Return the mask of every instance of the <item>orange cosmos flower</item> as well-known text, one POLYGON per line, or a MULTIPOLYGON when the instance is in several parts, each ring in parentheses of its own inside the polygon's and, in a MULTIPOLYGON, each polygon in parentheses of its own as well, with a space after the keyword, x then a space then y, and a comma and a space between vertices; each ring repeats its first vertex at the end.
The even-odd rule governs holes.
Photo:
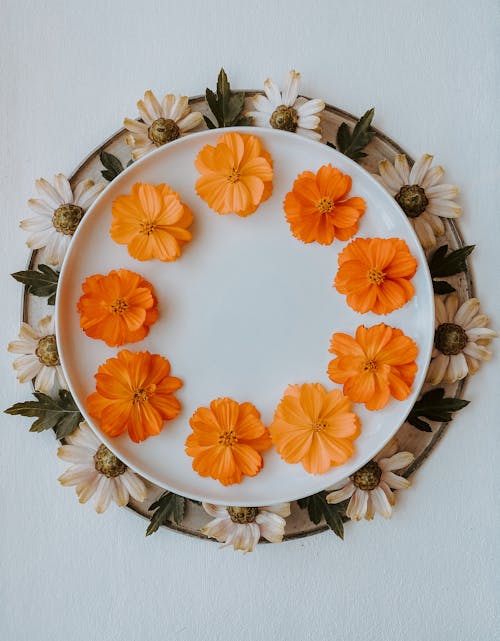
POLYGON ((121 350, 115 358, 110 358, 100 366, 96 375, 96 392, 87 397, 87 408, 91 416, 99 419, 101 428, 108 436, 115 437, 127 431, 131 439, 136 443, 161 432, 164 421, 174 419, 180 412, 181 404, 172 394, 182 386, 182 381, 178 378, 170 376, 170 363, 165 357, 145 351, 134 353, 128 350, 121 350))
POLYGON ((272 192, 273 167, 271 155, 263 149, 257 136, 235 133, 226 133, 219 138, 215 147, 207 145, 202 148, 195 161, 195 165, 201 176, 196 183, 196 190, 199 196, 213 209, 220 214, 235 213, 243 218, 255 212, 260 203, 269 198, 272 192))
POLYGON ((327 391, 320 383, 310 383, 301 385, 289 385, 275 412, 274 420, 270 428, 271 437, 278 453, 288 463, 301 463, 306 471, 313 474, 323 474, 333 466, 343 465, 355 452, 353 441, 360 435, 360 421, 356 414, 351 411, 351 402, 338 390, 327 391))
POLYGON ((354 402, 364 403, 367 409, 372 410, 380 409, 386 406, 391 396, 399 400, 404 400, 409 396, 417 369, 416 360, 418 349, 416 343, 399 329, 393 328, 383 323, 372 327, 358 326, 355 338, 343 333, 333 334, 329 351, 338 357, 329 362, 328 375, 332 381, 342 384, 344 393, 354 402))
POLYGON ((347 198, 352 186, 352 178, 329 164, 320 168, 316 174, 310 171, 305 171, 298 176, 294 183, 293 188, 286 196, 284 202, 284 210, 292 232, 295 237, 305 243, 317 242, 323 245, 330 245, 334 239, 347 240, 357 232, 359 219, 364 213, 366 209, 366 203, 363 198, 357 197, 347 198))
POLYGON ((83 293, 78 302, 77 307, 80 317, 80 326, 89 337, 104 340, 108 346, 113 347, 142 340, 149 332, 149 328, 158 319, 157 300, 154 294, 152 285, 140 275, 126 269, 120 269, 117 271, 113 270, 106 276, 99 274, 88 277, 82 285, 83 293))
POLYGON ((196 410, 189 422, 194 432, 186 439, 186 453, 194 459, 192 465, 194 470, 204 477, 210 477, 219 481, 224 485, 240 483, 243 475, 256 476, 263 466, 261 453, 272 446, 268 431, 260 419, 260 412, 250 403, 246 402, 241 404, 229 398, 219 398, 210 402, 210 408, 201 407, 196 410))
POLYGON ((181 254, 182 245, 191 240, 192 236, 188 229, 194 220, 191 210, 179 200, 179 196, 172 188, 165 184, 154 185, 145 183, 138 183, 133 186, 131 194, 119 196, 113 203, 112 208, 113 219, 110 231, 111 236, 117 243, 127 245, 129 254, 133 257, 142 261, 154 258, 164 261, 175 261, 181 254))
POLYGON ((378 238, 358 238, 347 245, 338 257, 339 269, 334 283, 338 292, 347 295, 346 301, 351 308, 360 313, 371 311, 377 314, 388 314, 406 304, 414 296, 414 288, 410 280, 416 272, 417 262, 410 252, 405 241, 397 238, 382 239, 378 238))

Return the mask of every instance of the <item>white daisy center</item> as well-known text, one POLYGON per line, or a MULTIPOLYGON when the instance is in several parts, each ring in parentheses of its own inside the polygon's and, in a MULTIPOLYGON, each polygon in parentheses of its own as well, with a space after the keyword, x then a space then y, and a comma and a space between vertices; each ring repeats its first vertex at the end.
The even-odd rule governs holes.
POLYGON ((63 204, 54 211, 52 218, 53 227, 62 234, 72 236, 75 232, 84 214, 83 208, 77 205, 69 203, 70 204, 63 204))
POLYGON ((120 460, 103 444, 101 444, 93 457, 94 459, 95 469, 100 473, 109 478, 114 478, 124 473, 128 467, 120 460))
POLYGON ((40 339, 35 350, 35 354, 43 365, 49 367, 59 366, 60 364, 55 335, 47 335, 40 339))
POLYGON ((424 212, 429 202, 427 197, 423 188, 418 185, 403 185, 398 193, 395 197, 395 199, 408 217, 415 218, 424 212))
POLYGON ((445 355, 449 356, 459 354, 465 347, 467 345, 468 339, 466 332, 461 326, 453 323, 443 323, 436 328, 434 342, 435 347, 445 355))
POLYGON ((158 119, 154 121, 148 129, 148 138, 157 146, 161 146, 180 137, 180 129, 173 119, 158 118, 158 119))
POLYGON ((382 470, 376 462, 371 460, 351 476, 351 479, 354 485, 358 488, 365 491, 369 491, 374 489, 379 485, 382 474, 382 470))
POLYGON ((239 524, 247 524, 255 521, 256 516, 258 515, 258 508, 254 507, 248 507, 233 506, 226 508, 232 522, 239 524))
POLYGON ((269 121, 272 128, 278 129, 291 132, 295 132, 297 127, 299 117, 297 111, 292 107, 288 107, 284 105, 279 105, 272 114, 269 121))

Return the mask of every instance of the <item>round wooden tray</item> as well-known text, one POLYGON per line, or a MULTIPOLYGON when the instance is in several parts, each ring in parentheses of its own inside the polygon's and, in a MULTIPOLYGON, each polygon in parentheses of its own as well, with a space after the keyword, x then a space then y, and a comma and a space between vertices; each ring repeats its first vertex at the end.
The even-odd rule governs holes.
MULTIPOLYGON (((433 432, 421 432, 405 422, 396 434, 400 449, 411 451, 415 456, 414 462, 407 471, 406 476, 413 474, 422 464, 443 437, 448 424, 433 423, 433 432)), ((127 131, 122 129, 106 140, 86 157, 69 177, 72 186, 81 180, 89 178, 95 181, 102 181, 101 171, 103 167, 98 156, 102 150, 111 153, 120 159, 125 167, 130 159, 130 151, 125 141, 127 131)), ((365 150, 368 156, 359 163, 369 171, 375 173, 379 161, 385 158, 393 160, 396 154, 405 152, 411 164, 412 159, 401 147, 383 133, 375 129, 375 136, 365 150)), ((291 540, 319 533, 329 529, 325 524, 316 525, 311 522, 306 511, 301 509, 294 501, 291 506, 291 515, 287 519, 284 540, 291 540)), ((200 505, 187 499, 185 516, 180 526, 173 522, 165 526, 183 534, 209 540, 199 531, 211 518, 200 505)), ((335 141, 337 129, 342 122, 346 122, 349 126, 353 126, 357 120, 353 115, 328 104, 322 115, 323 142, 335 141)), ((35 325, 41 317, 47 314, 47 306, 45 301, 30 295, 25 290, 22 308, 22 320, 35 325)), ((142 504, 132 500, 128 503, 128 508, 145 519, 150 517, 149 507, 164 490, 147 482, 148 496, 142 504)), ((472 278, 469 271, 452 277, 451 281, 462 301, 474 295, 472 278)), ((446 234, 440 239, 442 244, 447 244, 453 250, 465 245, 456 224, 450 219, 445 219, 446 234)), ((446 396, 461 398, 467 378, 454 384, 445 385, 446 396)), ((192 109, 208 115, 210 111, 203 95, 189 99, 192 109)), ((36 251, 31 256, 28 269, 32 269, 38 264, 36 251)), ((254 95, 256 91, 245 91, 248 96, 254 95)))

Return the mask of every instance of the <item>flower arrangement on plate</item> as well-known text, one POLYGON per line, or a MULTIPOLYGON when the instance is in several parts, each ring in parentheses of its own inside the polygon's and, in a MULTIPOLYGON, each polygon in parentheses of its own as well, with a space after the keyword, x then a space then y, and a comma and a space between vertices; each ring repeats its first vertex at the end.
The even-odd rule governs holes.
MULTIPOLYGON (((20 337, 9 345, 20 382, 34 379, 35 399, 13 405, 7 413, 36 417, 31 431, 53 429, 63 444, 57 454, 73 464, 60 478, 62 484, 75 486, 81 503, 95 495, 96 511, 104 512, 112 501, 150 517, 148 535, 162 526, 219 541, 244 551, 252 551, 260 538, 273 542, 330 529, 343 538, 345 520, 390 516, 399 491, 409 486, 408 476, 422 463, 456 412, 468 403, 461 398, 465 378, 492 356, 489 344, 495 335, 473 294, 465 262, 473 247, 464 246, 453 221, 460 213, 455 186, 441 183, 443 171, 427 153, 415 165, 395 144, 372 128, 373 109, 358 120, 318 100, 299 96, 300 75, 292 70, 281 88, 272 80, 265 81, 263 93, 252 96, 233 91, 222 69, 215 92, 207 88, 205 101, 167 94, 161 104, 150 91, 138 103, 141 121, 125 120, 125 128, 90 157, 69 180, 60 174, 51 182, 41 179, 36 186, 41 199, 28 201, 38 217, 22 221, 33 254, 28 269, 12 275, 25 286, 25 302, 20 337), (371 172, 408 218, 425 250, 436 300, 432 359, 420 397, 414 399, 406 420, 387 446, 334 484, 316 485, 318 491, 287 501, 251 506, 197 501, 159 487, 135 472, 82 419, 87 410, 69 390, 61 369, 59 335, 50 307, 61 294, 58 269, 85 214, 107 184, 112 183, 135 158, 145 158, 178 140, 187 140, 203 128, 249 127, 254 125, 324 142, 371 172)), ((185 459, 195 461, 201 476, 214 476, 213 455, 251 434, 246 422, 254 420, 252 456, 233 469, 220 467, 219 480, 257 482, 262 459, 268 460, 270 450, 287 465, 318 475, 350 458, 368 412, 409 397, 415 374, 413 341, 390 321, 413 298, 415 259, 405 242, 394 238, 390 243, 362 232, 370 213, 370 200, 364 201, 348 174, 325 162, 323 166, 307 166, 281 189, 284 203, 276 213, 299 245, 318 251, 338 242, 329 287, 359 317, 355 327, 331 327, 332 341, 325 349, 324 376, 328 389, 312 380, 294 381, 288 390, 277 390, 276 414, 262 423, 260 409, 243 399, 207 399, 184 429, 176 418, 187 394, 178 378, 170 376, 169 352, 166 346, 159 355, 145 352, 141 341, 153 339, 163 314, 174 316, 173 302, 158 294, 156 280, 140 269, 152 257, 179 271, 196 252, 199 201, 169 183, 169 171, 153 190, 145 184, 121 195, 109 209, 111 236, 135 262, 135 270, 124 270, 125 260, 113 272, 94 274, 80 293, 81 333, 87 340, 114 346, 114 358, 102 360, 101 387, 93 393, 92 416, 107 414, 108 435, 128 431, 135 440, 172 430, 194 431, 185 459), (129 406, 112 392, 105 380, 111 375, 131 390, 130 421, 120 419, 129 406), (223 427, 230 407, 241 413, 240 428, 223 427), (209 455, 204 438, 210 428, 217 435, 209 455), (134 413, 141 408, 144 417, 158 416, 158 426, 134 413), (100 300, 106 300, 106 315, 95 314, 100 300), (290 441, 290 434, 300 426, 300 440, 290 441), (343 438, 352 450, 338 449, 343 438), (117 410, 107 411, 111 399, 117 410)), ((220 215, 232 211, 256 225, 274 201, 282 167, 257 129, 231 130, 214 138, 214 144, 201 150, 192 171, 198 171, 197 196, 220 215)), ((173 360, 174 374, 184 375, 173 360)))

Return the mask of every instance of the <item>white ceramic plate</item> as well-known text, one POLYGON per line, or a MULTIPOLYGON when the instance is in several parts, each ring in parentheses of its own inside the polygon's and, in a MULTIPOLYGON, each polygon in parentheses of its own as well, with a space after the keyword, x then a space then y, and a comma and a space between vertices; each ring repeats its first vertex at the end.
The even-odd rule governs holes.
POLYGON ((197 196, 194 187, 198 174, 193 163, 198 151, 206 144, 216 144, 220 129, 193 134, 162 147, 128 168, 107 187, 84 217, 74 237, 60 273, 56 309, 56 322, 60 359, 72 393, 89 424, 116 455, 147 480, 187 497, 224 505, 261 506, 308 496, 345 478, 374 456, 399 428, 414 403, 425 377, 433 342, 434 314, 432 286, 425 256, 409 222, 397 204, 364 169, 335 150, 293 134, 251 127, 235 129, 258 136, 274 159, 274 195, 247 218, 217 215, 197 196), (190 431, 189 419, 198 406, 208 406, 213 398, 228 396, 240 402, 250 401, 259 409, 264 424, 271 424, 274 410, 288 384, 318 381, 328 388, 337 387, 326 375, 331 333, 341 331, 353 334, 360 323, 369 326, 382 322, 402 329, 419 346, 418 370, 410 397, 401 403, 393 399, 383 410, 368 412, 363 405, 353 405, 362 422, 362 432, 356 443, 356 455, 345 464, 322 475, 310 475, 299 465, 286 464, 272 448, 264 453, 265 467, 255 478, 245 477, 241 484, 226 487, 214 480, 200 477, 191 467, 192 459, 184 453, 184 443, 190 431), (124 346, 133 351, 149 350, 169 358, 173 374, 185 382, 178 394, 183 410, 174 421, 167 422, 161 434, 136 445, 125 435, 111 439, 101 432, 98 423, 87 414, 85 400, 94 390, 97 367, 119 351, 86 336, 80 328, 76 307, 83 281, 90 275, 121 268, 136 271, 152 283, 159 301, 160 318, 144 341, 124 346), (332 286, 337 269, 337 255, 348 243, 335 240, 331 246, 305 245, 292 236, 281 205, 298 174, 305 170, 315 171, 328 162, 353 178, 351 195, 362 196, 368 204, 356 237, 403 237, 419 264, 414 278, 415 296, 404 308, 383 317, 370 313, 362 315, 352 310, 332 286), (171 264, 158 261, 139 262, 129 256, 126 246, 113 243, 109 234, 112 201, 119 195, 129 193, 135 182, 168 183, 194 212, 193 241, 184 247, 181 258, 171 264))

